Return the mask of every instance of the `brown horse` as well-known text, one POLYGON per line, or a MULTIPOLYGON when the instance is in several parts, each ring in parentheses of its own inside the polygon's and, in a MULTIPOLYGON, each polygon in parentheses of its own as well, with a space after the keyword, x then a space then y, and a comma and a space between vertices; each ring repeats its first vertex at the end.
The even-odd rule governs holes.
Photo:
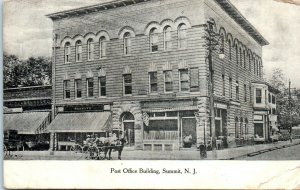
POLYGON ((121 160, 121 156, 123 149, 124 145, 126 141, 124 138, 120 138, 122 139, 117 139, 116 142, 112 143, 113 142, 106 142, 104 145, 104 155, 105 155, 104 159, 107 159, 107 153, 109 153, 108 161, 109 160, 111 160, 111 154, 112 150, 114 150, 118 151, 118 159, 121 160))

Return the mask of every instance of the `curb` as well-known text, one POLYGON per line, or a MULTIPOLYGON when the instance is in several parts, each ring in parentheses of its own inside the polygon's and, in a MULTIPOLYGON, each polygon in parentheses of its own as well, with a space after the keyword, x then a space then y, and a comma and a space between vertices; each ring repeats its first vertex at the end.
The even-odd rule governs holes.
POLYGON ((251 157, 259 155, 265 153, 270 152, 276 150, 282 149, 284 148, 288 148, 293 146, 300 145, 300 142, 297 142, 297 143, 282 145, 277 146, 268 148, 266 149, 253 152, 238 156, 234 157, 231 157, 227 159, 222 159, 225 160, 235 160, 239 158, 251 157))

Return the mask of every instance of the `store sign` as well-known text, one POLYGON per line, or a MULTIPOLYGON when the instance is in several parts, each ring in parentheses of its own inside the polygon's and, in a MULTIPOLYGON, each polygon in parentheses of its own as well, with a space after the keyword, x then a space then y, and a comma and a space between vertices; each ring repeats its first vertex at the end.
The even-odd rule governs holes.
POLYGON ((66 106, 64 107, 64 111, 70 112, 79 111, 103 111, 104 109, 104 105, 77 105, 75 106, 66 106))

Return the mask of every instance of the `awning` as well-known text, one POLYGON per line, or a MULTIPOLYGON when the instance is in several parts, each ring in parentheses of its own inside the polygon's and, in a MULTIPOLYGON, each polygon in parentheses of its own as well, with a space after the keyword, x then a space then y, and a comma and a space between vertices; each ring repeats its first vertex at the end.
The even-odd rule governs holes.
POLYGON ((176 111, 183 111, 198 110, 198 107, 196 106, 182 106, 180 107, 164 108, 152 108, 142 109, 143 112, 161 112, 176 111))
POLYGON ((3 129, 6 130, 17 130, 19 135, 20 134, 37 134, 38 129, 43 125, 47 124, 48 117, 50 113, 48 112, 24 112, 22 113, 16 113, 4 114, 4 125, 3 129))
POLYGON ((111 123, 111 113, 109 112, 85 112, 83 113, 59 113, 51 124, 49 125, 48 130, 50 132, 105 132, 109 130, 111 123))

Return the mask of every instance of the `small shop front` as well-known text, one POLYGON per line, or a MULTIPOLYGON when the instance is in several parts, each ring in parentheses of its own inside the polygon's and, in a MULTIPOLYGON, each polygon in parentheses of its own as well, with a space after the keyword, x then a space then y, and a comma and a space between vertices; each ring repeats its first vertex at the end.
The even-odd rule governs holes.
POLYGON ((260 142, 262 143, 267 141, 268 139, 269 131, 267 125, 267 113, 263 112, 254 112, 254 141, 258 143, 260 142))
POLYGON ((102 137, 107 137, 109 131, 111 127, 111 112, 73 112, 69 113, 59 113, 55 118, 53 122, 49 125, 48 130, 50 133, 51 138, 50 147, 51 150, 55 150, 64 151, 69 149, 76 144, 82 144, 87 137, 87 135, 102 137))

